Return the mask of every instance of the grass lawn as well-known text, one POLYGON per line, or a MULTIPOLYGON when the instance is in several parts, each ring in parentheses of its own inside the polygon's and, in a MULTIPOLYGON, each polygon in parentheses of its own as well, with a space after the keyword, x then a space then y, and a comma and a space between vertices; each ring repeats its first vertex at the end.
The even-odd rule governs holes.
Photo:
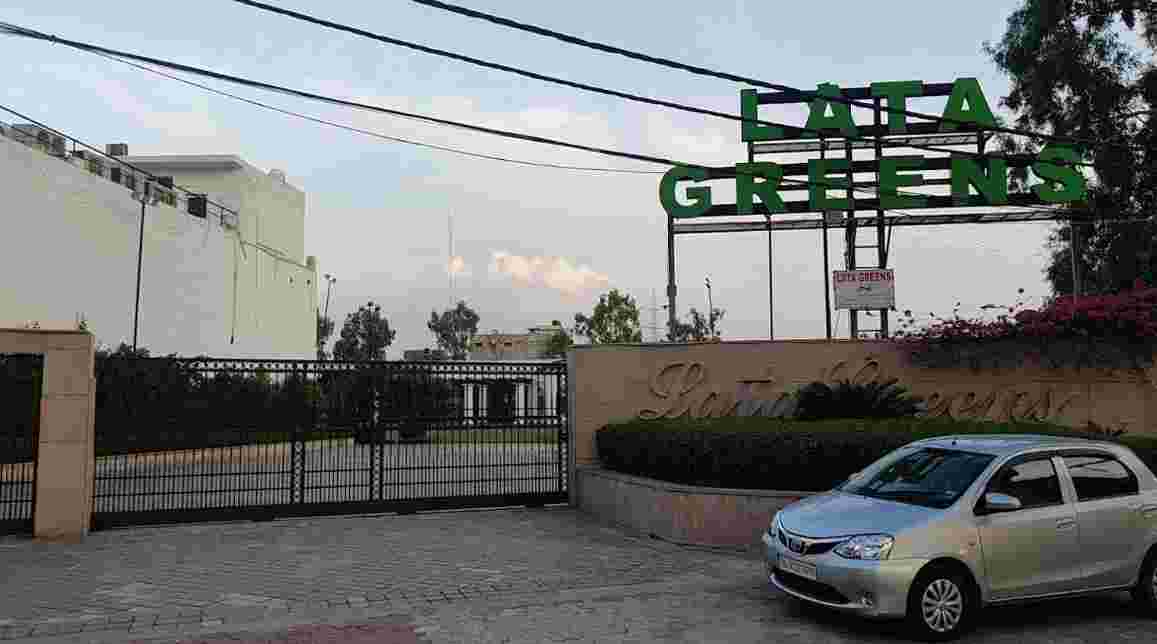
POLYGON ((557 444, 559 431, 553 428, 549 429, 537 428, 495 428, 487 429, 436 430, 428 433, 433 444, 494 444, 498 443, 519 444, 557 444))

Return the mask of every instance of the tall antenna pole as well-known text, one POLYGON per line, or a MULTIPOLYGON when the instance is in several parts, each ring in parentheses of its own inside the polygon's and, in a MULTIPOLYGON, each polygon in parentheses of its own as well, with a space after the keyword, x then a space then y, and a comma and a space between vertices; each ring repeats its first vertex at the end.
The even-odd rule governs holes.
POLYGON ((448 237, 449 257, 447 266, 449 274, 450 292, 450 306, 452 310, 455 305, 455 283, 454 260, 455 258, 453 232, 453 215, 451 211, 448 220, 448 237))

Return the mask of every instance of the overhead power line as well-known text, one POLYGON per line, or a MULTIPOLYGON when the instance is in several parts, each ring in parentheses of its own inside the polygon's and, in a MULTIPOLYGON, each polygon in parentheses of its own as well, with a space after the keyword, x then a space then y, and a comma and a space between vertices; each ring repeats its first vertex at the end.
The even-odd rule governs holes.
MULTIPOLYGON (((159 183, 159 177, 118 157, 111 157, 97 147, 58 130, 10 107, 0 104, 0 110, 11 114, 22 120, 43 130, 64 138, 103 157, 112 159, 116 163, 130 169, 151 181, 159 183)), ((223 205, 207 198, 203 193, 193 191, 174 183, 170 188, 184 192, 187 196, 198 197, 205 197, 205 202, 229 213, 235 213, 234 209, 223 205)))
POLYGON ((641 170, 580 166, 529 161, 481 153, 388 135, 304 114, 231 93, 133 62, 97 52, 92 52, 107 59, 182 83, 205 91, 289 116, 336 128, 393 142, 442 151, 469 157, 526 166, 554 169, 593 172, 650 175, 661 175, 664 171, 656 170, 641 170))
MULTIPOLYGON (((342 32, 349 33, 387 44, 513 74, 540 81, 640 103, 739 122, 752 123, 759 125, 780 127, 823 136, 825 132, 817 129, 786 124, 781 122, 746 118, 740 115, 650 97, 547 75, 471 56, 407 41, 299 12, 252 0, 233 0, 240 4, 342 32)), ((1009 159, 1007 155, 996 153, 979 153, 955 150, 942 147, 911 143, 904 146, 908 148, 976 157, 1009 159)), ((1071 163, 1056 161, 1049 164, 1095 167, 1092 163, 1079 162, 1071 163)), ((845 139, 872 142, 874 138, 854 135, 843 135, 845 139)), ((881 109, 872 104, 868 105, 873 109, 881 109)), ((932 118, 943 120, 941 116, 932 118)))
POLYGON ((495 128, 339 98, 228 74, 157 58, 118 50, 80 41, 72 40, 20 27, 8 27, 7 30, 15 35, 56 43, 80 50, 133 60, 169 69, 326 103, 454 128, 523 141, 542 144, 662 165, 685 165, 693 167, 711 168, 695 164, 684 164, 661 157, 620 151, 495 128))
MULTIPOLYGON (((79 41, 72 40, 17 26, 0 23, 0 29, 19 36, 56 43, 80 50, 120 58, 125 58, 183 72, 327 103, 378 113, 507 138, 667 166, 680 166, 711 171, 720 169, 701 164, 690 163, 653 155, 627 152, 483 126, 333 97, 232 75, 156 58, 117 50, 79 41)), ((784 177, 780 181, 786 184, 823 187, 831 189, 844 189, 848 186, 820 181, 800 180, 784 177)), ((896 190, 899 196, 931 196, 924 194, 896 190)), ((870 194, 876 193, 852 187, 853 191, 870 194)))
MULTIPOLYGON (((418 4, 572 44, 653 64, 681 70, 694 74, 776 90, 802 99, 807 94, 799 88, 705 68, 589 40, 541 27, 436 0, 410 0, 418 4)), ((893 107, 878 107, 873 103, 860 101, 841 96, 826 98, 830 101, 873 110, 881 110, 929 121, 962 124, 973 124, 965 121, 893 107)), ((1022 136, 1066 144, 1076 143, 1096 147, 1103 145, 1109 142, 1053 135, 1015 128, 998 126, 986 127, 986 131, 1022 136)))
MULTIPOLYGON (((665 173, 662 171, 632 170, 608 168, 595 168, 524 161, 477 153, 394 137, 367 130, 306 115, 227 92, 143 65, 97 52, 91 52, 97 55, 110 60, 225 97, 290 116, 386 140, 451 152, 477 158, 538 167, 614 173, 649 174, 653 175, 665 173)), ((909 216, 897 210, 884 209, 886 213, 901 217, 909 216)), ((1056 212, 1057 210, 1039 209, 1031 212, 1056 212)))

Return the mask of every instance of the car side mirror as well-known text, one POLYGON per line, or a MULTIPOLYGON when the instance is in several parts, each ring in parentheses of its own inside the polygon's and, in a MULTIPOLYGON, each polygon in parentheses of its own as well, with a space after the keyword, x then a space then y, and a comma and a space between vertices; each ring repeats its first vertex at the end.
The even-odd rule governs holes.
POLYGON ((984 496, 984 509, 986 513, 993 513, 1006 512, 1018 510, 1022 507, 1021 501, 1017 498, 1006 494, 994 493, 989 493, 984 496))
POLYGON ((835 485, 833 489, 839 489, 856 479, 862 477, 862 472, 856 472, 851 475, 837 484, 835 485))

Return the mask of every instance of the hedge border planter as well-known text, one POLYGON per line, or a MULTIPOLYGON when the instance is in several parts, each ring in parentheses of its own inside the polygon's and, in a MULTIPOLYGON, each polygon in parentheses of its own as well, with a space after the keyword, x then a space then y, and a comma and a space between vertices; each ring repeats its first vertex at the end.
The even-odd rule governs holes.
POLYGON ((816 494, 812 492, 702 487, 663 481, 620 473, 595 466, 578 466, 575 475, 576 498, 579 509, 603 520, 674 543, 755 552, 761 547, 761 536, 778 510, 799 499, 816 494))

